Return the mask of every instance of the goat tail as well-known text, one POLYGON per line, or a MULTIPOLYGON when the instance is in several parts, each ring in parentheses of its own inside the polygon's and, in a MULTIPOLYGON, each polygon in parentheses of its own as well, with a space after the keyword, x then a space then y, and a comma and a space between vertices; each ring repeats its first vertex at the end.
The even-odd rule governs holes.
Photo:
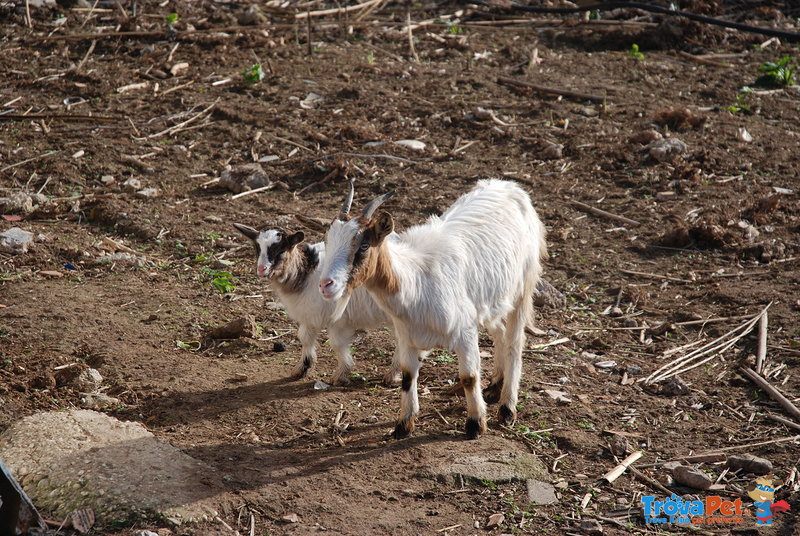
POLYGON ((548 257, 546 238, 546 229, 544 225, 537 216, 535 220, 533 237, 536 243, 531 245, 531 250, 533 253, 529 258, 529 262, 526 268, 524 277, 523 298, 520 305, 521 309, 520 312, 525 320, 525 325, 527 330, 532 331, 535 325, 534 318, 534 299, 539 286, 542 273, 542 261, 548 257))

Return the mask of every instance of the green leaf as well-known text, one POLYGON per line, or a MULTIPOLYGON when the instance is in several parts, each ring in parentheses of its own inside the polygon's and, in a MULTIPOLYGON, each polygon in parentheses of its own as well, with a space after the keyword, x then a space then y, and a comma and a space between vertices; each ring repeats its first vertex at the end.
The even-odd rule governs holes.
POLYGON ((200 349, 201 345, 200 341, 182 341, 176 340, 176 346, 180 349, 191 351, 196 351, 200 349))

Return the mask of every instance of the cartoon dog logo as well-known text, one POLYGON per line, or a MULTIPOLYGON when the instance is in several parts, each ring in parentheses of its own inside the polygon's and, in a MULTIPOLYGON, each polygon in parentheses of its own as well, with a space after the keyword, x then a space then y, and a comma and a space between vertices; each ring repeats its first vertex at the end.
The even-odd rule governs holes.
POLYGON ((749 497, 754 500, 754 505, 757 509, 756 515, 757 525, 771 525, 774 513, 784 511, 790 511, 790 506, 787 502, 783 500, 773 503, 774 495, 776 489, 783 485, 783 481, 779 479, 775 479, 774 475, 770 474, 765 477, 760 477, 747 488, 749 497))

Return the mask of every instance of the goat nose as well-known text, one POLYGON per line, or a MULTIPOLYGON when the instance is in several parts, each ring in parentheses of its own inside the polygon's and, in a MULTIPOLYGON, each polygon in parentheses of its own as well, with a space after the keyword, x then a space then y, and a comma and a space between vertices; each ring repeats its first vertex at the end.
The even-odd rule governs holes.
POLYGON ((334 281, 330 278, 322 278, 319 283, 320 289, 324 291, 325 290, 329 289, 334 283, 334 281))
POLYGON ((258 275, 260 276, 264 276, 267 270, 267 267, 262 265, 259 265, 257 268, 258 275))

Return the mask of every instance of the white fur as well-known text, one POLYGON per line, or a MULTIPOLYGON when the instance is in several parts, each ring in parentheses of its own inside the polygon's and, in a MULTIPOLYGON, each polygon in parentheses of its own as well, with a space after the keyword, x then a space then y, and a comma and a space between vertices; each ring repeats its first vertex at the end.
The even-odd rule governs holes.
MULTIPOLYGON (((437 345, 458 353, 460 377, 475 381, 474 389, 466 389, 468 417, 478 420, 482 430, 485 425, 485 404, 480 391, 480 365, 478 330, 485 327, 495 341, 495 367, 492 383, 504 382, 499 402, 515 415, 524 343, 524 329, 532 308, 532 297, 541 272, 541 258, 545 253, 545 230, 526 192, 512 182, 497 180, 479 181, 473 190, 459 198, 441 217, 431 217, 426 224, 413 227, 400 234, 392 233, 383 241, 400 290, 392 295, 381 288, 368 288, 374 299, 393 321, 397 340, 397 358, 404 374, 411 374, 411 390, 402 392, 400 424, 412 424, 418 409, 416 383, 421 353, 437 345)), ((359 229, 358 220, 333 222, 326 237, 327 258, 322 264, 321 277, 334 280, 327 289, 326 298, 338 300, 346 299, 349 250, 359 229)))
MULTIPOLYGON (((320 330, 327 328, 331 344, 337 356, 338 366, 333 379, 334 385, 346 385, 355 363, 349 349, 356 329, 370 329, 390 325, 389 319, 377 305, 364 288, 354 292, 348 306, 334 317, 337 304, 323 299, 318 290, 320 267, 325 257, 325 244, 321 242, 311 245, 319 257, 319 263, 314 271, 308 275, 304 286, 300 292, 284 292, 279 285, 275 285, 274 289, 290 318, 299 324, 298 337, 302 345, 302 358, 293 371, 294 377, 302 377, 316 362, 317 357, 316 340, 320 330)), ((259 233, 257 240, 261 251, 257 265, 257 273, 262 276, 270 274, 271 264, 267 254, 267 248, 278 241, 278 231, 271 229, 259 233), (261 273, 262 266, 266 271, 261 273)), ((399 381, 399 368, 394 357, 391 368, 384 377, 384 382, 388 385, 399 381)), ((286 273, 281 278, 280 283, 288 283, 296 274, 286 273)), ((304 248, 302 243, 296 247, 304 248)))

